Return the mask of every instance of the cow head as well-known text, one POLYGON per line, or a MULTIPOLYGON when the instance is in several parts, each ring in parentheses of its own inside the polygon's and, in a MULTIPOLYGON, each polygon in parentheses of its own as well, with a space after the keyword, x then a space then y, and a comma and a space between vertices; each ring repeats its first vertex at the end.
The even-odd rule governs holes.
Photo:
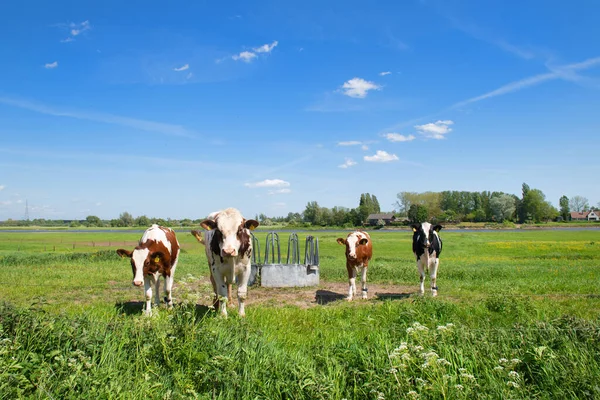
POLYGON ((144 276, 156 273, 158 271, 163 267, 166 261, 166 257, 163 251, 152 251, 148 248, 136 247, 132 252, 124 249, 118 249, 116 252, 122 257, 129 257, 131 263, 133 275, 133 285, 138 286, 142 286, 144 282, 144 276))
POLYGON ((439 232, 442 228, 440 224, 433 226, 427 222, 416 224, 411 225, 414 233, 413 236, 413 241, 418 247, 425 248, 429 248, 433 242, 433 238, 434 232, 439 232))
POLYGON ((237 209, 229 208, 218 213, 215 219, 206 219, 200 225, 205 229, 214 231, 210 246, 213 253, 223 257, 250 256, 249 252, 251 248, 251 240, 248 230, 253 230, 260 224, 255 220, 245 220, 237 209))
POLYGON ((346 246, 346 255, 350 260, 355 260, 357 256, 356 251, 357 247, 361 245, 365 245, 368 243, 368 239, 362 235, 356 232, 352 232, 354 233, 350 233, 346 239, 342 238, 338 238, 337 241, 338 244, 346 246))

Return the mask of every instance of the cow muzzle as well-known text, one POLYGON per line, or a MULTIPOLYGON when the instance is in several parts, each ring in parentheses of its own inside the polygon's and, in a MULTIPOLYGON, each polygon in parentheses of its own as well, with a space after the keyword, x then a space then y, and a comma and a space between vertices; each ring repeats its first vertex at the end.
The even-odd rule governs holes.
POLYGON ((232 257, 236 256, 237 255, 237 251, 234 247, 233 249, 223 249, 221 250, 222 256, 227 257, 227 256, 232 257))
POLYGON ((132 283, 134 284, 132 285, 139 287, 143 285, 143 281, 135 281, 135 279, 132 283))

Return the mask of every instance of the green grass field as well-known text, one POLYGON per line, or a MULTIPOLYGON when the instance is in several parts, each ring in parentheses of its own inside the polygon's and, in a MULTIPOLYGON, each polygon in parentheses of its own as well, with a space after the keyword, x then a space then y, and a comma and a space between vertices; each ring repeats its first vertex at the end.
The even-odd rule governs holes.
MULTIPOLYGON (((120 247, 132 249, 140 233, 74 233, 66 231, 47 233, 0 233, 0 264, 3 279, 0 295, 0 398, 105 398, 126 399, 159 398, 296 399, 495 398, 600 398, 600 231, 541 231, 471 233, 442 231, 444 246, 438 277, 439 297, 417 296, 418 276, 412 253, 410 232, 373 232, 374 254, 368 277, 370 283, 398 296, 379 296, 371 290, 369 300, 295 304, 296 289, 250 288, 246 319, 240 319, 233 307, 228 319, 217 318, 210 308, 210 288, 204 250, 189 233, 177 233, 183 249, 175 278, 173 311, 161 307, 151 318, 141 316, 142 289, 132 287, 129 260, 119 259, 114 250, 120 247), (253 297, 273 300, 252 303, 253 297)), ((319 238, 321 259, 321 287, 303 290, 315 292, 338 282, 340 296, 346 294, 345 249, 334 241, 345 232, 311 232, 319 238)), ((282 253, 287 251, 287 234, 281 233, 282 253)), ((257 232, 263 251, 266 232, 257 232)))

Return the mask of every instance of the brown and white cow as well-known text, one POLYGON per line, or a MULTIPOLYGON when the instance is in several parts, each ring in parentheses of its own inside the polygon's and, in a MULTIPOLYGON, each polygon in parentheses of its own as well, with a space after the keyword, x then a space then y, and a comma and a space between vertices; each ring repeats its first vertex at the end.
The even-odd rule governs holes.
POLYGON ((372 257, 372 242, 369 234, 363 231, 356 231, 348 234, 347 238, 338 238, 337 241, 340 245, 345 245, 346 249, 346 264, 349 280, 349 291, 347 300, 352 300, 356 293, 356 285, 355 283, 358 270, 361 267, 362 293, 362 298, 367 299, 367 271, 369 262, 372 257))
POLYGON ((180 249, 175 233, 172 229, 154 224, 145 231, 137 246, 131 251, 123 249, 118 249, 117 252, 121 257, 125 256, 130 258, 133 274, 133 285, 140 287, 144 284, 146 304, 145 313, 151 315, 152 284, 155 284, 156 305, 160 305, 159 285, 159 279, 161 275, 164 277, 165 283, 164 289, 165 293, 165 301, 170 308, 173 304, 172 293, 173 279, 178 260, 180 249))
POLYGON ((228 208, 217 213, 213 219, 206 219, 200 224, 203 228, 213 232, 210 240, 206 240, 205 248, 212 279, 214 280, 213 287, 218 298, 219 302, 218 306, 220 314, 226 317, 227 313, 226 304, 227 304, 228 286, 237 281, 238 307, 238 314, 243 317, 245 313, 244 305, 247 295, 247 290, 251 269, 252 240, 249 232, 260 225, 256 220, 246 220, 236 208, 228 208))

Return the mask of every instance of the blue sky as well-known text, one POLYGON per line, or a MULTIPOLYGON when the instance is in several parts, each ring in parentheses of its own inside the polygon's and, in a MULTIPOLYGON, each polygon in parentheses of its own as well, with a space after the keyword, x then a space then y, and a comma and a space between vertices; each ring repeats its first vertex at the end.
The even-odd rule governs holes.
POLYGON ((542 190, 555 206, 561 195, 586 197, 594 205, 600 201, 598 148, 600 108, 600 3, 596 1, 286 1, 224 2, 204 1, 60 1, 48 2, 24 0, 0 3, 0 55, 0 219, 23 219, 27 200, 31 218, 82 219, 89 215, 115 219, 121 212, 167 218, 201 218, 215 210, 233 205, 249 217, 261 212, 271 216, 303 211, 307 202, 315 200, 322 206, 356 207, 361 193, 375 193, 384 209, 391 210, 399 191, 488 190, 520 194, 522 182, 542 190))

